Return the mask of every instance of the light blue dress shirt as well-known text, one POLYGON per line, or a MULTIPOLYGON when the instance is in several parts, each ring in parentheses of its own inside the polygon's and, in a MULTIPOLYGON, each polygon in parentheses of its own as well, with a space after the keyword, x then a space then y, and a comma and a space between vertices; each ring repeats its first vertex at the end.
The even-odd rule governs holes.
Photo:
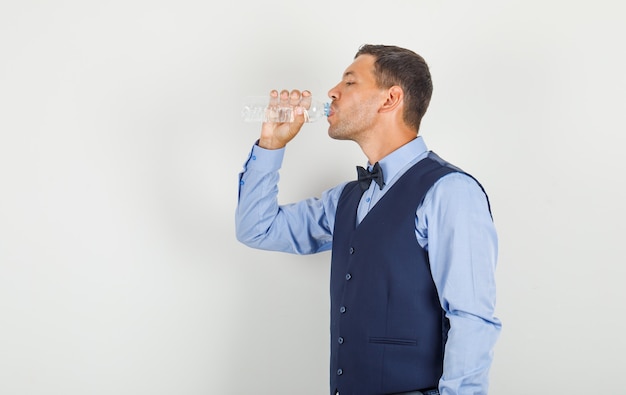
MULTIPOLYGON (((450 321, 450 329, 445 349, 443 374, 439 384, 440 395, 487 394, 489 369, 493 359, 493 350, 501 329, 501 322, 494 316, 496 295, 495 274, 497 255, 497 237, 484 192, 475 180, 463 173, 452 173, 441 178, 426 194, 423 203, 416 209, 415 224, 416 241, 428 252, 433 279, 437 289, 441 305, 450 321)), ((285 150, 265 150, 255 144, 240 176, 239 198, 236 214, 237 239, 254 248, 300 254, 311 254, 331 249, 337 203, 345 183, 324 191, 319 198, 310 198, 293 204, 279 205, 277 201, 279 172, 285 150)), ((413 165, 427 156, 428 150, 423 138, 419 136, 379 161, 386 183, 381 191, 376 182, 362 195, 356 219, 360 222, 396 181, 413 165)))

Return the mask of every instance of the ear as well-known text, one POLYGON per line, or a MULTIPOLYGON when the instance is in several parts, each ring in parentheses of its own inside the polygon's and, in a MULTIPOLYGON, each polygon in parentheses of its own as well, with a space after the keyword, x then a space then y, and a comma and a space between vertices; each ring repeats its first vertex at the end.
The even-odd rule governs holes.
POLYGON ((387 90, 387 96, 383 105, 380 109, 380 112, 388 112, 393 111, 397 109, 402 105, 404 97, 402 88, 396 85, 394 85, 387 90))

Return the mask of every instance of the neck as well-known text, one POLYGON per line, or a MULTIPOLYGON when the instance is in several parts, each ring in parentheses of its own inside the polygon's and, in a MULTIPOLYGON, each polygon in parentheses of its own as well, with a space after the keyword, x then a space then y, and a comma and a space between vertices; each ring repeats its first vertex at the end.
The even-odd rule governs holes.
POLYGON ((401 131, 396 130, 396 133, 380 133, 371 135, 370 138, 364 139, 361 141, 357 141, 361 149, 368 159, 370 164, 374 164, 404 145, 418 137, 414 130, 406 129, 401 131))

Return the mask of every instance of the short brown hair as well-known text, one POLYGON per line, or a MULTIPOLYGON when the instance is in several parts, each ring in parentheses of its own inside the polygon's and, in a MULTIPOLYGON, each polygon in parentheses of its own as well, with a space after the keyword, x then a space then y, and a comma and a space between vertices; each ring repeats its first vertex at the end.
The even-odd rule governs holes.
POLYGON ((413 127, 418 131, 422 118, 426 112, 432 95, 433 86, 429 69, 423 57, 410 50, 395 46, 366 44, 360 47, 354 58, 367 54, 375 57, 375 68, 374 72, 379 88, 389 88, 395 85, 400 86, 404 93, 405 108, 403 118, 406 124, 413 127))

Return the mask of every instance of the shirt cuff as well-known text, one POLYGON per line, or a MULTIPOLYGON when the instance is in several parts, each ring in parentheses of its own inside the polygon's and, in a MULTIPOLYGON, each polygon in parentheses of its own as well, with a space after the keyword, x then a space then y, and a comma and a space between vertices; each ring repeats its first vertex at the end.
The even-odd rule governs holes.
POLYGON ((285 148, 271 150, 260 147, 257 140, 250 153, 246 166, 247 169, 253 169, 257 171, 269 172, 278 171, 281 167, 284 156, 285 148))

